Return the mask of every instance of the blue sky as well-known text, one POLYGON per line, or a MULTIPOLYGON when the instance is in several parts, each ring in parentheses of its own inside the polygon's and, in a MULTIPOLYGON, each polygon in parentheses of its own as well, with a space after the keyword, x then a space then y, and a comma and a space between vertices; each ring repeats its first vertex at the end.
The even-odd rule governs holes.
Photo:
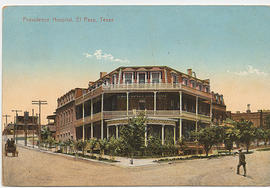
MULTIPOLYGON (((145 65, 166 65, 186 73, 186 68, 192 68, 202 80, 210 77, 213 90, 223 94, 229 110, 245 110, 247 101, 251 101, 251 107, 255 110, 263 108, 270 108, 270 103, 258 101, 252 92, 250 83, 260 87, 258 96, 264 99, 270 91, 269 79, 270 69, 269 59, 270 39, 270 7, 264 6, 27 6, 21 7, 13 6, 3 9, 3 113, 8 113, 11 107, 18 104, 5 103, 5 101, 14 101, 18 97, 13 93, 22 92, 20 100, 44 97, 50 102, 47 112, 52 113, 56 105, 56 98, 60 96, 74 87, 87 87, 88 81, 97 79, 101 71, 109 72, 120 66, 145 65), (98 22, 92 23, 81 22, 63 23, 55 23, 51 20, 55 18, 71 18, 75 21, 76 17, 96 18, 98 22), (23 22, 23 17, 32 18, 50 18, 50 23, 30 22, 23 22), (99 17, 112 18, 114 22, 100 23, 99 17), (243 99, 240 93, 248 91, 247 98, 243 99), (53 89, 44 92, 44 87, 53 89), (238 89, 233 94, 232 90, 238 89), (236 88, 230 87, 236 84, 236 88)), ((26 104, 22 103, 21 108, 25 108, 31 101, 26 104)))

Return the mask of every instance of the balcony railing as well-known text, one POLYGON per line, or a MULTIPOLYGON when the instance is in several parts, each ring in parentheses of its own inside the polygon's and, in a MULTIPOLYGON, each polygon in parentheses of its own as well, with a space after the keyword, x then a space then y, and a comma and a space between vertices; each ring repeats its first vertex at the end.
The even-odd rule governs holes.
POLYGON ((155 89, 159 90, 166 89, 181 89, 181 84, 177 84, 159 83, 141 83, 143 84, 137 83, 134 83, 130 84, 123 84, 107 85, 103 86, 103 88, 105 91, 108 90, 140 90, 155 89))
POLYGON ((102 85, 95 89, 82 96, 78 97, 75 101, 76 105, 80 104, 84 101, 88 100, 93 97, 100 95, 103 91, 107 92, 112 91, 143 91, 147 90, 158 91, 166 90, 171 91, 178 91, 182 90, 192 94, 194 95, 198 95, 209 99, 213 96, 210 95, 212 94, 202 91, 183 85, 180 83, 174 83, 176 84, 168 83, 134 83, 130 84, 118 84, 102 85))

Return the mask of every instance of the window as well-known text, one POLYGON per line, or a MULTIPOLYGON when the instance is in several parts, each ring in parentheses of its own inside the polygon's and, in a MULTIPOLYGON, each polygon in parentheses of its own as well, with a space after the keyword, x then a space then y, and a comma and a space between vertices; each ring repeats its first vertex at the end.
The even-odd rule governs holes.
POLYGON ((172 77, 173 78, 173 82, 174 84, 178 83, 178 78, 176 74, 173 74, 172 77))
POLYGON ((208 94, 209 92, 209 87, 206 87, 205 89, 208 94))
POLYGON ((139 73, 139 83, 145 83, 145 73, 139 73))
POLYGON ((152 83, 159 83, 159 73, 152 73, 152 83))
POLYGON ((188 84, 188 80, 185 78, 183 78, 183 84, 187 86, 188 84))
POLYGON ((127 84, 131 84, 132 82, 132 73, 125 73, 125 83, 127 84))
POLYGON ((195 81, 191 81, 191 85, 194 89, 196 86, 196 85, 195 81))
POLYGON ((202 91, 202 86, 203 85, 199 84, 199 90, 202 91))
POLYGON ((114 74, 112 78, 112 84, 116 84, 116 74, 114 74))

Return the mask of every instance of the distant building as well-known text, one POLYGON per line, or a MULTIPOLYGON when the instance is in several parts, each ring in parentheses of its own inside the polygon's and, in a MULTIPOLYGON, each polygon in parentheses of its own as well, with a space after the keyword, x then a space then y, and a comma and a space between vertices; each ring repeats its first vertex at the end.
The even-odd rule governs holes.
POLYGON ((250 105, 248 105, 246 112, 242 112, 238 111, 235 113, 231 113, 231 111, 227 111, 227 117, 235 121, 240 121, 242 120, 251 121, 255 127, 262 127, 260 128, 266 127, 266 119, 269 115, 270 117, 270 110, 259 110, 256 112, 251 112, 250 107, 250 105))
MULTIPOLYGON (((28 116, 28 121, 27 119, 26 121, 24 116, 18 116, 16 120, 16 124, 15 128, 16 134, 20 135, 25 133, 25 127, 28 132, 28 134, 33 133, 33 130, 37 134, 38 118, 37 116, 28 116)), ((14 128, 14 123, 9 123, 8 126, 6 126, 3 132, 6 134, 11 134, 13 132, 14 128)))
POLYGON ((56 138, 56 123, 55 118, 56 120, 56 115, 54 114, 55 115, 51 115, 47 116, 48 123, 46 123, 48 124, 44 126, 47 126, 52 134, 52 137, 55 138, 56 138))
POLYGON ((204 127, 209 126, 212 122, 219 123, 226 118, 226 107, 224 101, 223 96, 216 93, 210 92, 210 79, 198 79, 195 73, 189 68, 186 74, 166 66, 140 66, 138 67, 120 67, 107 74, 106 72, 101 72, 100 77, 97 81, 89 83, 88 89, 76 89, 72 90, 58 99, 58 106, 56 110, 56 131, 57 139, 64 140, 68 138, 79 139, 89 139, 95 137, 100 139, 113 137, 119 137, 119 127, 127 125, 129 117, 142 111, 146 113, 148 131, 145 135, 145 142, 149 136, 154 135, 158 136, 162 140, 162 144, 169 136, 175 141, 180 137, 190 138, 190 131, 196 131, 204 127))
POLYGON ((79 97, 88 89, 76 88, 71 90, 70 91, 59 98, 57 100, 57 106, 55 119, 55 123, 56 127, 55 130, 56 140, 61 140, 76 139, 75 122, 76 118, 75 103, 75 97, 79 97))

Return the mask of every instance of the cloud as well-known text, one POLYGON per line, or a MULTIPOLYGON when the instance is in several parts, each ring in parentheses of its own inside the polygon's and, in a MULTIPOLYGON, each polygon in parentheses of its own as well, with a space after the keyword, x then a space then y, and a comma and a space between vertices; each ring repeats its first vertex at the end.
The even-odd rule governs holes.
MULTIPOLYGON (((235 74, 240 76, 255 75, 262 76, 266 76, 269 74, 267 73, 266 73, 257 69, 250 65, 248 65, 246 70, 241 71, 237 72, 232 72, 235 74)), ((227 70, 228 73, 231 71, 227 70)))
POLYGON ((100 61, 114 62, 119 63, 126 63, 126 64, 130 62, 129 60, 125 59, 115 58, 112 54, 108 54, 104 52, 103 53, 101 49, 98 49, 100 50, 96 50, 93 54, 87 53, 82 54, 87 58, 95 58, 100 61))

